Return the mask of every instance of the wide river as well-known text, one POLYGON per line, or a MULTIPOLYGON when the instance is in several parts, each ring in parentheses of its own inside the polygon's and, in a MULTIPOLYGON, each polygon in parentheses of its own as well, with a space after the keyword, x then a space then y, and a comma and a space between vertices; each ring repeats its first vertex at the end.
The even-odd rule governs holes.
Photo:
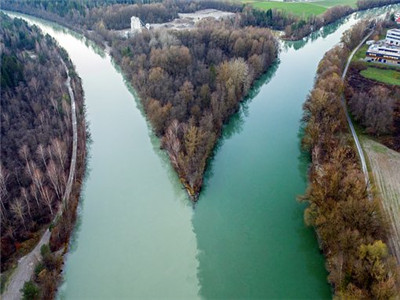
MULTIPOLYGON (((108 55, 80 36, 59 26, 31 17, 23 16, 52 36, 67 50, 82 80, 92 141, 89 152, 89 168, 83 190, 77 225, 71 243, 71 250, 67 258, 63 284, 58 295, 60 299, 106 299, 125 298, 148 299, 192 299, 196 298, 245 299, 265 298, 272 299, 319 299, 331 297, 331 291, 326 279, 327 275, 313 230, 305 227, 303 220, 304 205, 296 201, 296 197, 305 192, 308 158, 300 149, 302 105, 312 86, 318 63, 326 51, 339 42, 342 33, 366 13, 353 15, 333 25, 327 27, 303 41, 283 43, 278 63, 258 83, 226 128, 207 171, 204 188, 197 204, 193 207, 169 163, 166 154, 159 150, 159 141, 153 134, 134 93, 108 55)), ((382 8, 368 13, 383 13, 382 8)))

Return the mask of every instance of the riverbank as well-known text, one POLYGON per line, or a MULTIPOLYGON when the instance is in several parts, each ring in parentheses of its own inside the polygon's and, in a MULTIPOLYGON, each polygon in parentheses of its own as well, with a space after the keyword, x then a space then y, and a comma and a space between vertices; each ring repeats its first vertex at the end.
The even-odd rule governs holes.
POLYGON ((359 23, 346 33, 343 39, 343 46, 337 46, 328 52, 320 63, 315 85, 304 106, 305 135, 303 139, 303 146, 310 151, 312 162, 309 177, 310 183, 304 198, 309 204, 304 215, 307 224, 314 227, 321 241, 321 247, 327 259, 327 268, 330 274, 328 279, 338 297, 375 298, 388 298, 398 296, 397 281, 397 268, 385 244, 388 240, 385 215, 376 199, 371 199, 364 177, 353 141, 350 137, 344 108, 341 104, 343 82, 340 77, 350 52, 366 35, 369 29, 368 23, 359 23), (380 273, 376 273, 376 266, 380 267, 380 273))
MULTIPOLYGON (((36 225, 36 228, 46 228, 50 225, 50 229, 46 229, 36 245, 32 245, 33 250, 26 248, 25 251, 29 253, 18 259, 18 264, 5 283, 5 290, 1 297, 5 299, 18 299, 22 297, 21 291, 26 281, 34 281, 39 287, 41 298, 54 297, 61 268, 59 253, 55 253, 60 247, 67 246, 76 216, 76 209, 79 198, 81 186, 85 171, 86 143, 86 133, 84 99, 81 81, 75 72, 74 67, 66 52, 53 40, 48 37, 46 44, 56 46, 52 52, 58 65, 62 66, 60 74, 50 74, 56 83, 57 77, 65 75, 65 82, 60 81, 58 89, 65 90, 66 94, 62 95, 53 94, 52 98, 58 96, 66 102, 58 105, 58 116, 64 116, 66 120, 70 122, 64 125, 71 130, 71 137, 63 136, 63 142, 66 141, 65 149, 61 142, 55 143, 56 147, 54 153, 45 147, 39 148, 47 150, 37 152, 41 163, 47 168, 46 179, 34 163, 30 162, 31 168, 35 170, 34 183, 39 185, 40 191, 44 190, 41 200, 45 202, 51 214, 49 218, 51 222, 41 226, 36 225), (53 251, 53 262, 50 266, 44 262, 40 279, 36 273, 38 265, 42 264, 40 254, 42 246, 49 244, 53 251), (63 157, 61 164, 68 172, 68 179, 57 173, 57 167, 52 167, 54 163, 53 158, 63 157), (57 202, 47 185, 47 181, 53 187, 59 198, 57 202), (65 181, 61 183, 60 179, 64 177, 65 181), (71 141, 70 145, 67 141, 71 141)), ((35 79, 30 83, 36 84, 36 93, 42 79, 43 73, 34 73, 35 79)), ((28 202, 30 194, 25 193, 26 206, 20 209, 27 209, 30 217, 32 206, 28 202)), ((30 95, 27 89, 27 100, 34 107, 36 94, 30 95)), ((35 137, 43 143, 46 131, 35 137)), ((43 123, 49 122, 44 115, 36 117, 43 123)), ((33 61, 40 55, 32 51, 30 56, 33 61)), ((55 105, 51 97, 48 107, 55 105)), ((15 24, 25 24, 20 21, 15 21, 15 24)), ((46 46, 36 46, 36 50, 46 46)), ((40 224, 40 220, 32 220, 40 224)), ((48 95, 42 97, 47 100, 48 95)), ((36 34, 40 39, 40 33, 36 34)))

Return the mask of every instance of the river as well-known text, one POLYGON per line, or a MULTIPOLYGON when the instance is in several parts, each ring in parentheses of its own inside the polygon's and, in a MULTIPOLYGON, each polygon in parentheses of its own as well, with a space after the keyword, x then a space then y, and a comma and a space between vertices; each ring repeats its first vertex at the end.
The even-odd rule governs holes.
MULTIPOLYGON (((213 299, 263 298, 286 299, 322 299, 331 297, 331 291, 326 279, 327 275, 313 230, 304 226, 303 219, 304 205, 297 202, 295 197, 305 192, 308 158, 300 149, 302 104, 312 86, 318 63, 326 51, 339 42, 342 33, 351 27, 362 14, 355 14, 335 24, 326 27, 303 41, 283 43, 278 63, 257 84, 239 111, 225 128, 206 175, 204 188, 197 204, 193 207, 172 168, 165 153, 159 150, 159 143, 146 121, 138 99, 108 55, 80 36, 59 26, 31 17, 23 16, 52 36, 67 50, 82 80, 92 141, 89 150, 88 173, 84 184, 78 220, 66 262, 64 278, 58 297, 62 299, 113 299, 118 298, 157 299, 213 299)), ((381 13, 382 9, 373 11, 381 13)))

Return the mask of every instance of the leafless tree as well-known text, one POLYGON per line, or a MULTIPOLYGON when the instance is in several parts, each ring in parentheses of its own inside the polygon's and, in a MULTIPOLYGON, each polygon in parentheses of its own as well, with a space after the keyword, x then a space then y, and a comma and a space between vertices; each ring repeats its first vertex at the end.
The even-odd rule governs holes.
POLYGON ((25 220, 25 209, 26 209, 21 199, 17 198, 11 205, 11 211, 17 219, 19 219, 22 223, 25 229, 26 229, 25 220))
POLYGON ((46 150, 43 146, 42 144, 39 144, 36 151, 37 154, 42 161, 44 166, 47 167, 46 158, 47 155, 46 150))
POLYGON ((30 218, 32 219, 31 209, 29 199, 29 194, 26 188, 22 187, 21 190, 21 195, 26 204, 26 205, 28 212, 30 218))
POLYGON ((49 187, 47 187, 47 186, 43 188, 43 194, 41 195, 42 197, 41 199, 44 204, 49 208, 51 215, 53 215, 53 211, 52 206, 53 195, 49 187))
POLYGON ((56 194, 59 200, 62 196, 62 191, 63 189, 62 184, 62 180, 60 177, 61 173, 63 173, 62 170, 57 169, 56 165, 54 161, 50 160, 46 170, 46 174, 48 179, 51 183, 56 194))

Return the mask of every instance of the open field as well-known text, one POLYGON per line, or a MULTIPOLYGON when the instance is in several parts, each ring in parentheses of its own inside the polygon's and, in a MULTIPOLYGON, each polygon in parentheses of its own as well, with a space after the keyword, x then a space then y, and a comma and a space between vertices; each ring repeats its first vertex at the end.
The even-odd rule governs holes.
POLYGON ((361 70, 361 75, 365 77, 366 78, 381 82, 392 85, 400 85, 400 71, 399 71, 392 69, 384 69, 372 67, 369 67, 365 70, 361 70))
POLYGON ((348 5, 355 8, 357 0, 324 0, 312 2, 288 2, 266 1, 255 1, 243 0, 240 2, 250 4, 254 7, 262 10, 275 9, 301 16, 307 17, 313 15, 318 15, 323 13, 329 8, 339 5, 348 5))
POLYGON ((397 258, 398 262, 400 262, 400 153, 394 151, 379 143, 365 137, 361 141, 364 149, 367 156, 377 190, 377 194, 382 200, 382 205, 389 218, 391 231, 390 240, 391 248, 397 258))
POLYGON ((354 8, 356 7, 357 0, 324 0, 320 1, 312 2, 315 4, 320 5, 327 8, 333 7, 339 5, 346 5, 350 6, 354 8))
POLYGON ((264 10, 272 9, 276 9, 281 10, 288 13, 292 13, 299 16, 303 16, 307 17, 313 15, 317 15, 321 14, 326 11, 326 8, 319 5, 316 5, 312 3, 308 3, 300 2, 302 3, 290 2, 281 2, 267 1, 269 2, 262 1, 257 2, 253 2, 252 5, 253 7, 264 10))

